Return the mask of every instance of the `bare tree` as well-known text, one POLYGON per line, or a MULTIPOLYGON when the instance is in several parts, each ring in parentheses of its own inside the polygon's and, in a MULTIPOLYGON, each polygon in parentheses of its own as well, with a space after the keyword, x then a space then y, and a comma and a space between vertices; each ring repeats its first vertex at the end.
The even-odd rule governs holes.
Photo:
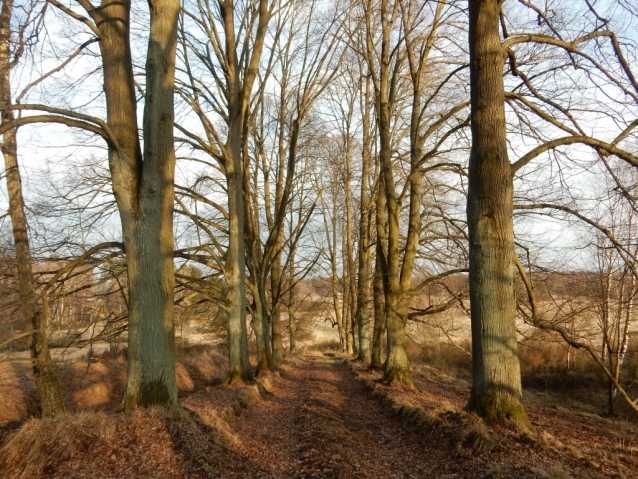
MULTIPOLYGON (((636 84, 616 34, 607 28, 611 24, 597 13, 588 1, 574 7, 574 15, 581 14, 586 18, 577 30, 567 28, 563 18, 548 7, 522 0, 512 5, 516 13, 508 17, 500 0, 470 3, 470 46, 472 70, 473 146, 470 162, 470 184, 467 209, 470 238, 470 280, 472 308, 474 384, 468 408, 490 419, 508 417, 528 425, 520 400, 521 394, 514 324, 515 306, 512 293, 514 263, 523 277, 525 273, 514 254, 512 220, 513 183, 509 176, 523 177, 521 170, 533 160, 548 152, 558 159, 570 145, 586 145, 603 159, 612 154, 635 166, 636 158, 624 145, 636 126, 633 120, 617 114, 636 100, 636 84), (599 122, 609 118, 620 127, 605 139, 583 125, 592 118, 581 111, 596 111, 599 122), (510 131, 538 145, 531 149, 515 144, 515 151, 524 150, 511 165, 508 160, 508 125, 510 131), (510 72, 517 81, 511 92, 505 93, 502 76, 506 61, 510 72), (603 91, 615 106, 610 108, 589 94, 603 91), (518 121, 505 124, 505 101, 518 121), (582 95, 573 95, 575 87, 582 95)), ((552 209, 573 215, 593 226, 594 220, 566 205, 541 203, 515 205, 516 209, 552 209)), ((569 337, 568 330, 543 322, 535 315, 534 325, 556 331, 573 347, 588 348, 584 344, 569 337)))
MULTIPOLYGON (((466 109, 468 105, 465 100, 443 101, 434 107, 457 77, 463 66, 437 72, 440 76, 434 75, 432 67, 436 62, 437 37, 445 34, 446 25, 452 23, 457 11, 453 2, 436 2, 419 4, 411 2, 364 2, 362 6, 365 29, 365 48, 363 52, 374 87, 379 139, 380 172, 387 215, 387 247, 379 258, 386 284, 385 306, 388 340, 388 350, 384 368, 384 379, 390 381, 395 380, 413 385, 406 350, 405 328, 407 324, 410 302, 414 293, 434 279, 429 277, 414 287, 412 279, 422 228, 421 206, 423 194, 422 182, 427 172, 437 168, 437 163, 451 150, 447 140, 467 125, 466 109), (401 140, 392 134, 392 128, 401 118, 405 108, 409 152, 405 154, 404 175, 399 174, 393 160, 393 154, 401 140), (408 202, 405 235, 402 239, 400 221, 403 201, 408 202)), ((446 271, 443 275, 465 270, 461 267, 446 271)))
MULTIPOLYGON (((54 365, 49 352, 47 338, 47 323, 38 299, 33 271, 25 204, 22 188, 22 181, 18 162, 17 127, 4 132, 0 148, 4 158, 7 189, 9 196, 9 212, 11 219, 17 268, 21 312, 30 334, 30 350, 37 393, 43 416, 54 416, 65 409, 54 365)), ((24 10, 25 18, 14 17, 14 0, 5 0, 0 13, 0 110, 2 114, 2 123, 11 123, 14 119, 14 113, 12 109, 11 81, 10 74, 31 42, 37 38, 44 12, 41 5, 33 4, 24 10)))
POLYGON ((503 72, 504 59, 501 48, 499 23, 502 0, 480 0, 470 3, 470 27, 469 31, 472 114, 472 150, 470 158, 467 212, 470 243, 470 290, 472 323, 473 383, 468 409, 490 420, 505 418, 530 426, 521 402, 522 393, 515 324, 515 306, 513 286, 514 274, 513 184, 510 164, 508 158, 505 122, 503 72))
POLYGON ((374 194, 371 184, 373 163, 375 123, 372 115, 373 105, 370 79, 366 78, 360 86, 360 105, 362 124, 362 162, 359 210, 358 258, 358 276, 356 314, 356 320, 358 339, 358 352, 357 359, 367 362, 371 361, 372 354, 370 325, 372 290, 371 278, 372 258, 374 253, 373 242, 373 214, 372 201, 374 194))
POLYGON ((246 172, 245 153, 248 144, 251 96, 256 82, 268 27, 275 9, 279 5, 277 1, 260 0, 255 4, 236 4, 232 1, 218 2, 214 9, 200 3, 185 8, 185 20, 191 22, 195 30, 201 32, 208 43, 203 45, 197 35, 188 35, 183 22, 182 40, 185 44, 183 59, 189 93, 188 101, 204 127, 206 140, 202 141, 182 126, 180 130, 190 142, 216 159, 225 178, 228 201, 228 244, 225 261, 222 266, 226 281, 225 306, 228 316, 230 368, 227 383, 242 381, 252 377, 248 354, 246 319, 245 276, 246 262, 244 185, 246 172), (196 76, 190 62, 191 56, 199 60, 212 78, 213 88, 219 90, 220 96, 213 95, 210 86, 202 83, 202 78, 196 76), (225 131, 221 134, 207 115, 207 108, 211 108, 224 122, 225 131))
POLYGON ((16 120, 16 124, 56 122, 98 134, 107 141, 112 188, 118 207, 127 259, 129 294, 129 341, 127 387, 123 405, 125 409, 156 404, 177 404, 174 362, 174 319, 173 216, 175 153, 173 141, 173 84, 174 80, 177 19, 179 2, 172 0, 150 1, 150 27, 145 70, 146 86, 142 133, 144 141, 143 153, 137 125, 136 85, 134 80, 130 38, 131 3, 106 0, 97 8, 88 1, 79 2, 88 17, 58 2, 51 0, 51 4, 86 27, 99 41, 107 115, 106 122, 96 117, 43 105, 21 105, 19 109, 43 111, 44 115, 33 115, 16 120))

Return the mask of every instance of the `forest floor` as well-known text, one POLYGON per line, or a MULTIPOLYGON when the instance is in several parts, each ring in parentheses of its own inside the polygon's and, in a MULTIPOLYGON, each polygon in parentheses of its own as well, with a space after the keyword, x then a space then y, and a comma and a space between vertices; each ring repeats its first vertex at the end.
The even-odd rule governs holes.
MULTIPOLYGON (((379 382, 380 374, 329 351, 287 359, 277 373, 269 374, 248 385, 218 386, 213 379, 203 380, 191 366, 178 369, 183 411, 156 409, 123 414, 99 412, 100 407, 54 419, 32 419, 23 424, 17 433, 7 433, 0 455, 0 478, 128 478, 179 479, 211 477, 232 478, 494 478, 580 479, 609 477, 638 478, 638 426, 625 421, 609 419, 577 408, 566 408, 554 403, 555 398, 539 393, 526 393, 525 406, 536 432, 526 432, 506 424, 485 426, 477 417, 461 411, 469 393, 469 382, 429 367, 416 367, 413 372, 418 391, 379 382)), ((100 392, 97 382, 84 389, 100 392)))

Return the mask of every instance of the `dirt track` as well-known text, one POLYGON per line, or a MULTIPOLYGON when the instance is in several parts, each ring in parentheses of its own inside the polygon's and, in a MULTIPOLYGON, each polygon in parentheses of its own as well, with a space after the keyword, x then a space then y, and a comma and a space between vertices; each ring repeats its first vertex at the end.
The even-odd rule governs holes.
POLYGON ((352 374, 342 360, 316 356, 296 360, 294 367, 284 367, 280 376, 264 399, 256 403, 234 421, 232 428, 242 442, 233 455, 239 453, 243 458, 224 470, 223 477, 266 478, 410 478, 441 477, 440 463, 430 449, 426 439, 411 431, 374 399, 360 382, 353 379, 352 374), (438 473, 433 477, 432 465, 438 462, 438 473))

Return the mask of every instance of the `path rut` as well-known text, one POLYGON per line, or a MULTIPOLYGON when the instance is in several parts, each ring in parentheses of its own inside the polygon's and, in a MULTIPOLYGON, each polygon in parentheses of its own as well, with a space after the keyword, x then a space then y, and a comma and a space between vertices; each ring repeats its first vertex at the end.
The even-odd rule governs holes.
POLYGON ((363 384, 355 379, 342 359, 317 356, 308 356, 295 360, 294 366, 283 367, 280 377, 262 400, 254 404, 233 421, 231 427, 240 440, 240 445, 228 452, 234 456, 233 465, 223 471, 223 477, 270 478, 418 478, 432 477, 433 465, 438 462, 436 477, 441 477, 441 464, 450 460, 439 461, 438 452, 427 439, 408 428, 385 407, 371 396, 363 384))

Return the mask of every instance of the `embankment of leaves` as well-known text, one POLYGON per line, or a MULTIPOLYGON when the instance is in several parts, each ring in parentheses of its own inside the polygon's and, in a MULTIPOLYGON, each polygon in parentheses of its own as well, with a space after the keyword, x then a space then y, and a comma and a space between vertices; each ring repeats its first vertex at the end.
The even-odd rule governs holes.
POLYGON ((389 384, 382 382, 382 373, 368 370, 362 363, 354 361, 345 361, 354 376, 365 385, 370 394, 387 407, 393 414, 401 419, 408 426, 414 428, 444 444, 458 457, 475 457, 508 450, 515 444, 519 446, 557 449, 562 448, 561 444, 546 433, 532 432, 516 428, 513 424, 502 423, 489 425, 476 415, 468 413, 461 408, 454 406, 452 402, 425 391, 417 391, 399 383, 389 384))
POLYGON ((0 470, 6 478, 97 477, 142 477, 146 474, 150 477, 209 477, 217 475, 214 466, 214 458, 222 452, 228 432, 218 427, 219 423, 211 412, 203 416, 187 409, 153 407, 132 412, 111 414, 100 412, 65 413, 53 418, 31 418, 7 442, 0 450, 0 470))
POLYGON ((219 410, 207 406, 188 408, 168 408, 156 407, 124 413, 113 413, 89 411, 62 414, 54 418, 31 418, 8 437, 0 451, 0 476, 4 478, 28 479, 47 478, 81 477, 125 478, 130 477, 179 478, 220 477, 219 456, 227 452, 227 447, 237 442, 228 423, 266 395, 277 375, 267 373, 251 384, 237 386, 232 402, 219 410))

